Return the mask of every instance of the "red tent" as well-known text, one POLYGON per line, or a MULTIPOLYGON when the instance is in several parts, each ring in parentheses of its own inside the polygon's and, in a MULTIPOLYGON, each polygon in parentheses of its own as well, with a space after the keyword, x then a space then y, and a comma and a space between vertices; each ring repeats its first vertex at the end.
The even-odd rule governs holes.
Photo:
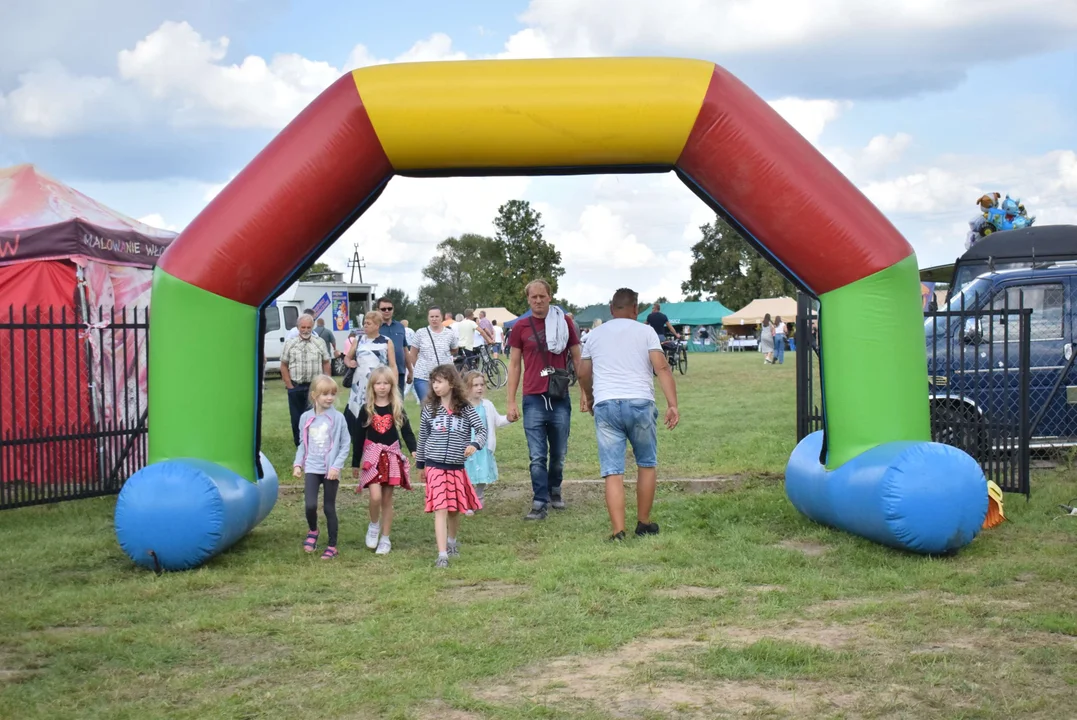
POLYGON ((140 310, 140 318, 148 307, 153 265, 176 234, 151 227, 110 209, 26 164, 0 170, 0 436, 5 454, 0 460, 0 483, 13 480, 42 483, 59 467, 64 480, 79 482, 97 476, 102 447, 87 439, 43 444, 40 439, 130 426, 131 417, 146 407, 145 333, 112 327, 123 319, 115 309, 140 310), (91 394, 91 381, 98 390, 91 394))

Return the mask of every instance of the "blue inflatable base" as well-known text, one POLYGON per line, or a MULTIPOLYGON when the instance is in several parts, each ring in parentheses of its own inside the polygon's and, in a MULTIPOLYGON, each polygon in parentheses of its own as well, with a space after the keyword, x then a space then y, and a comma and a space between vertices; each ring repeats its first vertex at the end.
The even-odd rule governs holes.
POLYGON ((866 452, 830 472, 820 462, 823 434, 820 430, 803 439, 792 453, 786 469, 786 493, 793 505, 802 513, 816 522, 861 536, 884 545, 923 554, 943 554, 955 551, 970 543, 981 530, 988 509, 987 482, 981 468, 973 458, 957 448, 932 442, 897 442, 884 444, 866 452))
POLYGON ((266 456, 260 455, 264 477, 256 484, 217 464, 197 459, 180 459, 164 461, 147 466, 132 476, 124 485, 117 500, 115 512, 115 531, 121 548, 138 566, 158 570, 183 570, 197 567, 234 544, 267 516, 277 501, 279 481, 266 456))

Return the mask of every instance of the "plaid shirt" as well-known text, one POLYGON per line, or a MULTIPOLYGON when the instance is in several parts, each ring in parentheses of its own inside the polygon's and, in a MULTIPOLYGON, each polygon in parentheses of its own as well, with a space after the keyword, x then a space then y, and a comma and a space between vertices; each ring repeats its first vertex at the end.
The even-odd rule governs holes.
POLYGON ((309 384, 314 378, 323 371, 323 362, 331 359, 329 353, 323 340, 313 334, 309 341, 305 341, 300 337, 292 338, 286 341, 282 350, 280 360, 282 364, 286 364, 291 378, 294 384, 301 385, 309 384))

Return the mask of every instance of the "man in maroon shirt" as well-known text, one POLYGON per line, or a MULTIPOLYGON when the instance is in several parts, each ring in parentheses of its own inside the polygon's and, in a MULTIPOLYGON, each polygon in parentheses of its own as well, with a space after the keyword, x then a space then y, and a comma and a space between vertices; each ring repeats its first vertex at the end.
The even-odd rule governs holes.
POLYGON ((552 287, 544 280, 533 280, 525 289, 532 316, 515 321, 509 341, 510 355, 507 389, 507 418, 513 422, 521 418, 516 398, 521 375, 521 360, 523 364, 523 423, 530 456, 530 474, 533 492, 533 504, 525 519, 532 520, 546 519, 548 508, 565 509, 561 490, 564 461, 567 450, 571 419, 571 401, 569 397, 555 399, 548 396, 549 380, 544 370, 549 367, 566 369, 570 354, 576 367, 580 366, 581 349, 574 323, 566 320, 568 343, 560 353, 547 352, 546 335, 546 321, 552 299, 552 287))

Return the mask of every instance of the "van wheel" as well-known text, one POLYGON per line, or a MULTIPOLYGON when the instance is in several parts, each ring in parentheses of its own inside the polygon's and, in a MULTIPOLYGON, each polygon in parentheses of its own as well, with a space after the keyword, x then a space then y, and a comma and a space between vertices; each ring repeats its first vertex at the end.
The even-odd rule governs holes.
POLYGON ((988 434, 984 419, 973 409, 961 403, 936 402, 931 404, 932 439, 937 442, 957 447, 981 462, 986 458, 990 445, 988 434))

